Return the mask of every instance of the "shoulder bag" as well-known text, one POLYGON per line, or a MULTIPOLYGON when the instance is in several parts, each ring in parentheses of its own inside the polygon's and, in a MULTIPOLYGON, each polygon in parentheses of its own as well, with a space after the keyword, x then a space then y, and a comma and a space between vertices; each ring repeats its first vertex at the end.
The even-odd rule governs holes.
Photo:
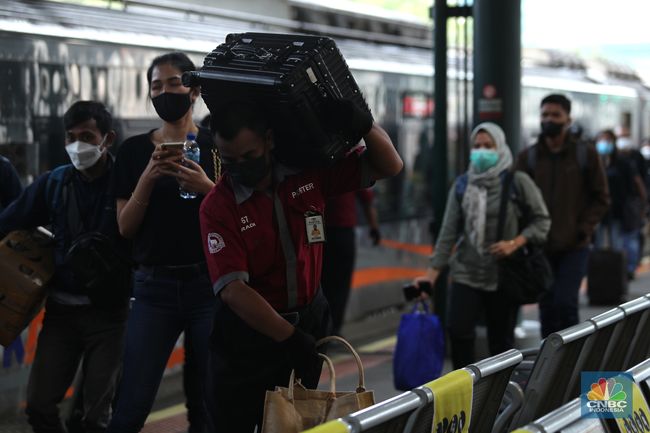
MULTIPOLYGON (((553 282, 553 272, 550 264, 541 246, 528 243, 509 256, 499 259, 497 263, 498 269, 498 289, 515 303, 520 305, 524 304, 537 303, 542 295, 549 290, 553 282)), ((508 172, 503 181, 498 221, 497 239, 502 240, 505 222, 507 206, 514 175, 512 172, 508 172)), ((515 201, 522 211, 523 218, 518 225, 520 229, 527 226, 531 221, 529 209, 519 198, 515 197, 515 201)))

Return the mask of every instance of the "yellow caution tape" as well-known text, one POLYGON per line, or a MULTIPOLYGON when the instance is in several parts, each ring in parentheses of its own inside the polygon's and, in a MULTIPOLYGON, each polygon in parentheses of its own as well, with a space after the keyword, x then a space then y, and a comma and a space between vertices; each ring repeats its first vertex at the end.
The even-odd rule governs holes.
POLYGON ((617 424, 621 433, 650 433, 650 410, 647 402, 641 390, 637 384, 633 382, 632 385, 632 413, 630 416, 623 418, 614 418, 617 424))
POLYGON ((348 427, 346 423, 340 420, 333 420, 315 427, 305 431, 302 433, 349 433, 348 427))
POLYGON ((434 393, 434 410, 432 428, 432 432, 438 432, 453 431, 459 433, 467 433, 469 429, 472 406, 473 384, 473 378, 469 371, 461 369, 447 374, 425 385, 434 393))

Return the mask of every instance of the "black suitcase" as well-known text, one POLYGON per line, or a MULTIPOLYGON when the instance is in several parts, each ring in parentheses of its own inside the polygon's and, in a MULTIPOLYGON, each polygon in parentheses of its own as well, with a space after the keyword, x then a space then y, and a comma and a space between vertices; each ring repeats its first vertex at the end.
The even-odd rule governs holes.
POLYGON ((200 84, 202 96, 211 112, 225 101, 240 99, 250 100, 263 105, 270 115, 275 135, 277 157, 284 162, 301 167, 322 166, 345 155, 362 137, 348 136, 331 125, 325 115, 324 106, 328 98, 349 98, 365 111, 369 109, 344 59, 333 40, 327 37, 290 34, 243 33, 227 35, 226 41, 206 56, 203 66, 199 71, 184 74, 184 84, 200 84))
POLYGON ((587 292, 590 305, 617 305, 624 301, 623 297, 627 290, 626 258, 624 252, 608 249, 596 249, 591 252, 589 257, 587 275, 588 288, 587 292))

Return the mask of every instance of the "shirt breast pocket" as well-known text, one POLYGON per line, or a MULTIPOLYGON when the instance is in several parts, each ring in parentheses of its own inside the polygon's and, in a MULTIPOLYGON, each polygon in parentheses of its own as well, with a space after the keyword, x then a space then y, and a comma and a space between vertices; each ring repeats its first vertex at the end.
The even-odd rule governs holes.
POLYGON ((290 201, 289 206, 289 214, 285 215, 288 226, 297 245, 308 245, 323 242, 325 238, 324 225, 325 227, 325 205, 322 197, 317 197, 305 198, 299 197, 290 201))

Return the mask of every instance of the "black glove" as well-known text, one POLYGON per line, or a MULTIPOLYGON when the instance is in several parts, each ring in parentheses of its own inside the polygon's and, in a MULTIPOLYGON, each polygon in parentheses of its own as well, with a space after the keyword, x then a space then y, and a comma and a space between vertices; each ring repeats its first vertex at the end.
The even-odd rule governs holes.
POLYGON ((325 112, 327 119, 333 123, 334 129, 339 129, 356 140, 358 141, 369 132, 372 127, 374 121, 371 113, 357 106, 352 100, 346 99, 338 99, 328 98, 325 103, 325 112))
POLYGON ((372 240, 373 246, 377 246, 380 242, 381 238, 381 234, 377 228, 371 228, 369 232, 369 235, 372 240))
POLYGON ((320 359, 317 351, 314 337, 296 327, 294 333, 287 339, 281 342, 282 349, 286 352, 291 367, 295 370, 297 378, 306 379, 315 370, 315 366, 320 365, 320 359))

